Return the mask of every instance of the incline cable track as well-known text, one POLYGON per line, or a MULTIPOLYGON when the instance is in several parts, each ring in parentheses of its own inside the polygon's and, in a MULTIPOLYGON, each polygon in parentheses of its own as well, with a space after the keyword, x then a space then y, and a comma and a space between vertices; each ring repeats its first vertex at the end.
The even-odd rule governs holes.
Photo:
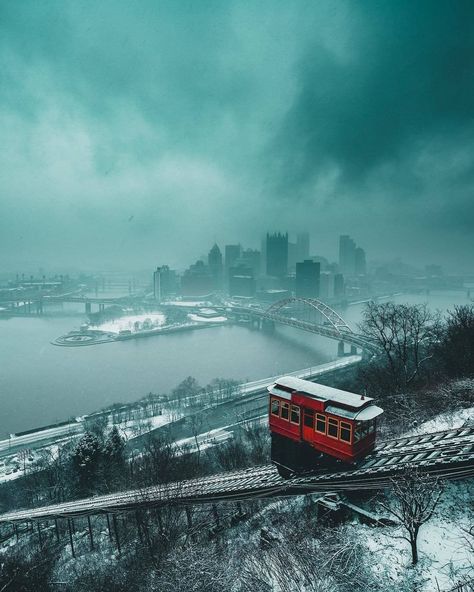
POLYGON ((380 443, 373 452, 353 468, 301 476, 288 480, 281 479, 273 465, 268 465, 230 472, 189 480, 158 485, 136 490, 104 495, 26 510, 19 510, 0 515, 0 523, 22 522, 32 520, 78 517, 88 515, 170 505, 200 504, 221 501, 233 501, 269 497, 282 497, 315 492, 377 489, 387 487, 393 477, 407 466, 415 467, 420 471, 445 479, 460 479, 474 476, 474 427, 465 427, 457 429, 385 441, 380 443))

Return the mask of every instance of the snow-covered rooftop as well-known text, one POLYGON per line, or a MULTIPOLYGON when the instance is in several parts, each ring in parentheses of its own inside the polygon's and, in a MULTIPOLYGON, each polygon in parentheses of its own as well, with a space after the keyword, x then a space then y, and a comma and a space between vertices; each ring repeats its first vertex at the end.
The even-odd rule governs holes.
POLYGON ((274 384, 278 387, 283 387, 292 391, 302 393, 312 398, 347 406, 358 409, 368 405, 373 399, 368 397, 305 380, 291 376, 285 376, 278 379, 274 384))

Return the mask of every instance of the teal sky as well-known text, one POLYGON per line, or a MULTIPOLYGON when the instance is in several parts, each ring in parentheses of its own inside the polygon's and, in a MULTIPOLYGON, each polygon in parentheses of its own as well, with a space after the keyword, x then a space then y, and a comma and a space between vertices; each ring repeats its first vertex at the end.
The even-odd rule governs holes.
POLYGON ((474 270, 474 5, 472 1, 345 0, 234 2, 230 1, 6 0, 0 1, 0 125, 2 148, 0 163, 0 271, 64 267, 142 269, 162 263, 183 267, 208 250, 214 240, 221 244, 240 241, 256 248, 265 230, 310 231, 313 253, 335 258, 338 234, 349 233, 367 250, 369 259, 401 257, 418 264, 441 263, 455 270, 474 270))

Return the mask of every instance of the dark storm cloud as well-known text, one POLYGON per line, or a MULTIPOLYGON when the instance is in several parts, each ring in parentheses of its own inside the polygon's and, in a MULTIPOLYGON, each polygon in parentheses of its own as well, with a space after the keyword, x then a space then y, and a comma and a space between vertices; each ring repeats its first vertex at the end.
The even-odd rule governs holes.
POLYGON ((403 161, 418 151, 421 144, 441 137, 450 140, 469 129, 470 138, 460 136, 462 141, 472 142, 472 130, 474 111, 474 5, 471 1, 437 2, 431 0, 424 2, 366 1, 352 4, 352 27, 351 40, 344 56, 339 56, 315 42, 305 52, 298 66, 299 90, 294 102, 283 122, 277 138, 275 152, 280 167, 283 163, 285 172, 291 171, 284 184, 285 189, 310 182, 329 165, 335 165, 348 183, 363 178, 387 162, 403 161))
POLYGON ((9 267, 28 261, 89 267, 108 265, 148 267, 160 261, 180 266, 207 249, 213 240, 258 243, 260 234, 268 228, 295 231, 308 228, 314 236, 315 250, 331 255, 339 233, 349 232, 377 255, 411 254, 416 250, 418 260, 441 255, 432 246, 442 241, 446 261, 457 261, 456 252, 468 245, 474 216, 472 201, 474 109, 474 3, 456 1, 398 2, 293 2, 181 1, 99 2, 4 0, 0 4, 0 122, 4 155, 0 163, 0 262, 9 267))

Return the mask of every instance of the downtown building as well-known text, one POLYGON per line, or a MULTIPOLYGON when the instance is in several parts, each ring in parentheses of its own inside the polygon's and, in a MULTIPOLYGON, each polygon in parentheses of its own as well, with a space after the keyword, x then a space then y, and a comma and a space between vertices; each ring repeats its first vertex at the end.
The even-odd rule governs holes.
POLYGON ((273 277, 282 278, 288 273, 288 233, 283 234, 279 232, 272 234, 267 233, 266 238, 266 275, 273 277))
POLYGON ((209 270, 213 279, 213 286, 214 290, 221 290, 223 287, 224 272, 223 259, 222 254, 217 244, 215 243, 209 252, 208 257, 208 264, 209 270))
POLYGON ((198 260, 195 264, 191 265, 184 273, 181 279, 181 295, 187 298, 202 298, 206 296, 210 296, 215 290, 215 279, 210 270, 209 266, 205 264, 202 260, 198 260))
POLYGON ((354 240, 348 235, 341 235, 339 239, 339 268, 341 273, 346 276, 366 275, 367 270, 366 265, 366 257, 364 249, 357 246, 354 240))
POLYGON ((170 269, 168 265, 157 267, 153 275, 153 295, 155 301, 160 302, 171 295, 176 293, 177 289, 177 276, 175 271, 170 269))
POLYGON ((296 263, 295 292, 296 297, 309 298, 318 298, 320 294, 320 264, 308 259, 301 262, 296 263))

